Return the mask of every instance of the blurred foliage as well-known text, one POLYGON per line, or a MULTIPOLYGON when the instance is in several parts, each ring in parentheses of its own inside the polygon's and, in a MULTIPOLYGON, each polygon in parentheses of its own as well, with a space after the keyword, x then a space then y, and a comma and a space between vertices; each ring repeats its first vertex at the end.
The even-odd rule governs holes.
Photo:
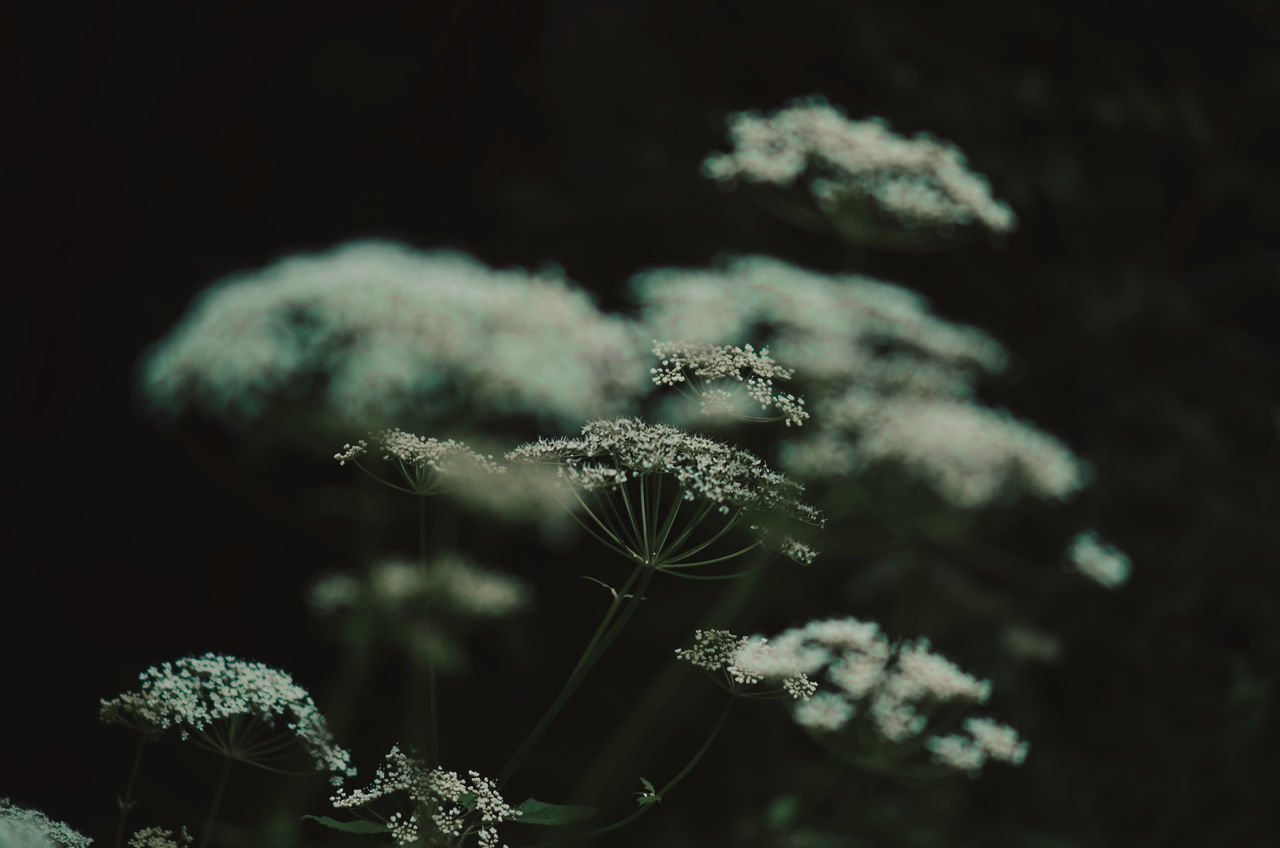
MULTIPOLYGON (((767 253, 813 268, 861 271, 926 293, 941 315, 988 330, 1016 356, 1011 374, 984 386, 984 397, 1059 436, 1095 466, 1095 483, 1062 511, 1031 508, 960 517, 874 478, 825 495, 831 506, 867 517, 865 529, 821 543, 861 550, 858 568, 769 569, 754 588, 654 584, 651 608, 588 683, 591 708, 571 706, 530 762, 516 792, 628 809, 638 774, 658 779, 680 767, 714 716, 716 691, 669 656, 694 627, 734 623, 763 633, 832 613, 881 619, 897 635, 928 634, 949 657, 996 682, 994 707, 1033 744, 1025 767, 919 786, 837 769, 770 704, 740 710, 696 773, 639 824, 599 841, 607 845, 912 846, 1260 845, 1274 841, 1277 733, 1280 374, 1273 303, 1279 282, 1280 150, 1280 13, 1270 1, 1172 7, 991 4, 975 7, 817 1, 733 5, 545 0, 501 7, 452 1, 324 10, 281 3, 24 5, 11 10, 6 46, 18 92, 10 126, 21 148, 7 179, 23 230, 4 343, 16 370, 9 418, 18 455, 8 520, 4 625, 13 684, 2 711, 0 791, 107 843, 133 743, 93 720, 97 705, 153 662, 212 648, 284 666, 323 703, 334 656, 304 610, 305 581, 414 538, 411 511, 338 471, 321 447, 293 453, 195 419, 161 432, 130 401, 136 359, 212 278, 296 250, 369 234, 466 249, 492 265, 556 263, 618 308, 627 275, 650 266, 702 264, 724 251, 767 253), (722 147, 725 114, 813 93, 907 133, 926 130, 957 144, 1018 214, 1021 227, 999 246, 978 239, 929 255, 868 251, 792 226, 698 176, 702 156, 722 147), (1055 556, 1072 530, 1091 525, 1132 556, 1134 579, 1115 594, 1064 577, 1055 556), (1000 636, 1013 624, 1052 635, 1063 651, 1048 664, 1008 654, 1000 636)), ((579 578, 595 549, 461 513, 439 516, 442 539, 528 580, 541 607, 476 642, 470 676, 445 680, 445 756, 465 768, 493 770, 525 733, 523 705, 547 703, 601 606, 603 589, 579 578)), ((297 822, 296 812, 326 812, 325 787, 312 783, 264 806, 275 791, 256 774, 230 790, 226 844, 347 844, 297 822)), ((191 761, 162 746, 134 822, 172 826, 198 823, 216 766, 187 778, 191 761)), ((367 772, 385 749, 402 676, 391 664, 374 668, 349 743, 367 772)))

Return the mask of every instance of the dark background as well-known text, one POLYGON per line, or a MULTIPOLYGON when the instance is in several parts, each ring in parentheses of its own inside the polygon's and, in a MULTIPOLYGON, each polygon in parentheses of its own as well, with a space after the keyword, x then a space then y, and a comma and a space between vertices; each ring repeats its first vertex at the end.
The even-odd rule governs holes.
MULTIPOLYGON (((17 143, 5 169, 14 257, 4 301, 9 473, 1 623, 8 672, 0 718, 0 792, 108 843, 133 741, 95 721, 96 701, 125 689, 147 664, 211 649, 261 658, 320 688, 332 651, 306 616, 297 587, 326 568, 344 567, 346 528, 303 509, 306 491, 350 479, 315 456, 247 452, 214 422, 187 420, 165 430, 142 415, 131 385, 138 356, 180 316, 193 295, 221 275, 366 234, 464 249, 493 265, 557 263, 610 307, 622 307, 625 278, 650 266, 704 264, 723 251, 764 252, 820 270, 848 268, 846 245, 789 227, 698 175, 702 156, 723 146, 725 114, 820 92, 855 116, 883 115, 898 132, 929 131, 956 143, 1018 213, 1021 227, 999 248, 982 239, 929 257, 867 252, 856 269, 926 293, 943 316, 987 329, 1017 356, 1014 375, 988 386, 987 397, 1055 433, 1094 465, 1097 481, 1071 508, 1134 558, 1135 578, 1118 594, 1084 590, 1025 609, 1068 646, 1061 663, 1025 671, 1019 704, 1001 708, 1034 742, 1028 765, 945 790, 896 787, 859 776, 821 816, 870 845, 1265 845, 1280 842, 1269 808, 1280 788, 1275 718, 1280 648, 1276 583, 1280 408, 1275 296, 1279 284, 1280 12, 1263 0, 1187 6, 860 3, 396 2, 334 12, 267 0, 255 3, 14 4, 5 17, 6 136, 17 143)), ((755 826, 751 817, 793 778, 796 766, 776 717, 744 720, 686 791, 617 839, 617 844, 801 845, 755 826)), ((502 725, 511 709, 548 698, 560 670, 537 668, 452 688, 445 707, 468 717, 452 750, 489 769, 524 731, 502 725)), ((531 766, 528 793, 567 792, 576 759, 596 746, 583 715, 553 736, 554 761, 531 766)), ((582 636, 567 620, 530 620, 515 635, 550 657, 582 636)), ((526 570, 541 592, 558 591, 541 554, 526 570)), ((203 804, 213 767, 175 789, 203 804)), ((357 757, 368 774, 384 736, 371 732, 357 757)), ((253 796, 231 797, 228 818, 252 818, 253 796)), ((594 597, 577 581, 551 604, 594 597)), ((525 541, 514 540, 506 567, 520 572, 525 541)), ((606 689, 647 678, 605 671, 606 689)))

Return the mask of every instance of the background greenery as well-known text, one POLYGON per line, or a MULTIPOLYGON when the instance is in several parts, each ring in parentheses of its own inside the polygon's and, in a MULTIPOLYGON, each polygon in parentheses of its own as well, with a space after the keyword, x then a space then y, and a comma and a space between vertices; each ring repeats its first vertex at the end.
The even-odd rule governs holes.
MULTIPOLYGON (((8 12, 9 134, 20 143, 6 170, 16 251, 4 305, 11 463, 2 603, 7 684, 0 712, 0 792, 108 843, 133 739, 95 721, 97 700, 128 688, 147 664, 213 649, 285 667, 324 702, 336 645, 306 614, 300 587, 320 572, 354 565, 358 525, 319 508, 350 488, 412 548, 411 523, 329 460, 188 419, 165 431, 141 415, 131 386, 137 355, 173 323, 195 293, 222 274, 365 234, 467 250, 492 265, 558 263, 610 307, 622 307, 624 279, 649 266, 704 264, 723 251, 766 252, 810 268, 859 270, 925 293, 945 317, 986 328, 1016 355, 1012 375, 987 385, 984 396, 1058 435, 1095 466, 1096 483, 1054 520, 1033 510, 987 517, 965 537, 1042 558, 1056 529, 1090 524, 1133 557, 1134 579, 1115 595, 1083 585, 983 605, 984 585, 922 538, 909 554, 925 562, 908 588, 846 571, 773 586, 773 607, 752 607, 751 626, 766 630, 829 614, 887 615, 997 683, 994 710, 1032 741, 1027 765, 917 788, 858 773, 833 777, 834 794, 790 824, 780 795, 825 781, 820 751, 766 705, 739 713, 694 779, 612 844, 953 846, 1266 845, 1280 840, 1271 809, 1280 780, 1277 728, 1280 405, 1274 304, 1280 265, 1274 233, 1280 218, 1280 12, 1263 0, 1186 7, 829 2, 702 4, 538 0, 524 3, 392 2, 334 12, 287 3, 20 4, 8 12), (999 248, 982 239, 935 255, 858 254, 830 239, 796 230, 698 176, 700 158, 723 145, 724 115, 820 92, 855 116, 884 115, 898 132, 930 131, 957 144, 1020 216, 1020 228, 999 248), (1015 620, 1058 635, 1065 651, 1053 664, 1013 664, 997 650, 999 632, 1015 620), (797 830, 845 835, 830 844, 797 830)), ((454 539, 536 585, 540 609, 476 644, 472 671, 445 686, 446 762, 492 772, 550 696, 598 612, 601 590, 580 579, 590 548, 550 549, 523 530, 488 533, 459 519, 454 539)), ((591 762, 716 593, 658 585, 661 620, 640 621, 590 683, 581 710, 564 715, 514 791, 567 801, 591 762)), ((677 767, 714 715, 715 691, 692 672, 667 680, 672 701, 652 712, 634 761, 599 787, 625 808, 639 773, 657 781, 677 767)), ((136 823, 197 824, 216 765, 175 747, 148 763, 152 788, 136 823)), ((348 739, 366 774, 384 751, 400 679, 390 662, 378 674, 348 739)), ((261 840, 272 813, 249 779, 231 788, 226 816, 261 840)), ((312 781, 301 804, 322 813, 324 785, 312 781)))

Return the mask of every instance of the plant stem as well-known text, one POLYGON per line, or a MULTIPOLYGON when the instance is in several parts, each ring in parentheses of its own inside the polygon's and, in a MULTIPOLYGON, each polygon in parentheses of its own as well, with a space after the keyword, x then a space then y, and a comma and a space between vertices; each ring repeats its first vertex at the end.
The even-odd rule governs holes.
POLYGON ((146 736, 140 732, 128 780, 124 795, 120 798, 120 812, 114 844, 116 848, 122 848, 124 835, 128 813, 137 803, 133 796, 136 780, 139 770, 144 746, 146 742, 146 736))
MULTIPOLYGON (((425 675, 427 724, 428 766, 434 766, 439 764, 438 706, 436 672, 434 660, 429 654, 422 662, 424 667, 420 671, 425 675)), ((428 572, 427 559, 427 500, 425 495, 419 496, 420 506, 418 513, 419 559, 420 572, 425 580, 428 572)))
MULTIPOLYGON (((711 730, 697 751, 680 771, 655 793, 660 800, 693 770, 712 745, 722 729, 737 698, 736 694, 730 697, 711 730)), ((641 805, 629 815, 617 821, 581 834, 569 836, 563 839, 539 843, 532 848, 589 838, 623 828, 638 819, 659 802, 656 801, 641 805)))
POLYGON ((197 848, 206 848, 209 844, 217 814, 220 808, 228 781, 233 759, 229 756, 224 756, 224 760, 214 792, 206 822, 197 848))
POLYGON ((547 728, 563 708, 599 658, 634 614, 653 575, 653 569, 642 564, 636 566, 613 600, 574 668, 555 699, 503 768, 496 780, 500 788, 513 776, 547 728))

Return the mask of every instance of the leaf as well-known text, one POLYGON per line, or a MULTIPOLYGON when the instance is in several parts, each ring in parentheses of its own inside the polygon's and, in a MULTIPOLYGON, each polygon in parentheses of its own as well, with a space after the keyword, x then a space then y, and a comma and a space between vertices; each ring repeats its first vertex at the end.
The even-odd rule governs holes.
POLYGON ((652 795, 656 795, 656 791, 654 785, 648 780, 642 777, 641 776, 640 781, 647 793, 652 795))
POLYGON ((347 822, 339 821, 326 816, 315 816, 310 814, 302 816, 302 820, 310 820, 315 821, 324 826, 332 829, 348 833, 367 834, 384 834, 389 832, 388 828, 384 825, 373 822, 360 820, 347 822))
POLYGON ((532 799, 527 799, 516 808, 522 813, 519 818, 512 820, 518 823, 541 825, 562 825, 587 820, 595 816, 598 812, 596 808, 587 806, 550 804, 532 799))

